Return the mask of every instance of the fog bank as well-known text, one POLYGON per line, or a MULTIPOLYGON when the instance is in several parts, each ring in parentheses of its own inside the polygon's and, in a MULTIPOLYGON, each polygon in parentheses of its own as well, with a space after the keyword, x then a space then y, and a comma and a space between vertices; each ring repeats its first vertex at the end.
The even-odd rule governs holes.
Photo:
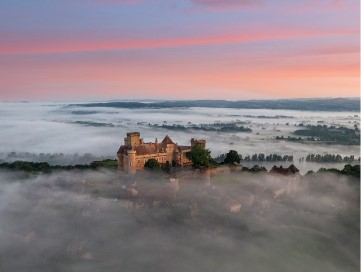
POLYGON ((265 186, 268 177, 264 175, 237 174, 213 179, 212 186, 223 194, 240 200, 242 207, 239 213, 228 213, 209 197, 203 194, 197 196, 193 190, 189 197, 198 204, 199 212, 196 217, 190 216, 188 206, 180 203, 169 206, 151 208, 145 207, 135 208, 126 200, 115 201, 111 198, 95 197, 92 191, 99 187, 101 193, 105 190, 117 190, 128 180, 128 176, 118 177, 115 173, 86 171, 82 172, 63 172, 26 179, 7 173, 0 173, 0 271, 78 271, 271 271, 359 271, 359 187, 356 181, 345 177, 326 174, 309 176, 302 181, 303 192, 294 197, 275 200, 269 197, 265 186))

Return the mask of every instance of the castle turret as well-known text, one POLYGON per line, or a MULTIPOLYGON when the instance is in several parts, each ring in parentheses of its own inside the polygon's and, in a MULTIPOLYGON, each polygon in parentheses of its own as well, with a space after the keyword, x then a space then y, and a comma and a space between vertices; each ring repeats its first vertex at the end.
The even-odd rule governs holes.
POLYGON ((138 132, 129 132, 131 133, 127 133, 127 137, 124 140, 126 146, 132 147, 141 145, 140 133, 138 132))
POLYGON ((127 152, 128 158, 126 168, 128 173, 135 173, 137 169, 136 160, 136 151, 134 150, 130 150, 127 152))
POLYGON ((191 140, 191 146, 193 147, 197 145, 204 149, 206 148, 206 140, 202 139, 198 139, 200 140, 193 138, 191 140))

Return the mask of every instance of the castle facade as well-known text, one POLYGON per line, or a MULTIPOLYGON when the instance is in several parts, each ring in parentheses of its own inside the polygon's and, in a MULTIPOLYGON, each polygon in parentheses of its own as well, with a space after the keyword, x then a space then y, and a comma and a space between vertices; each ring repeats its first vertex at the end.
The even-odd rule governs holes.
POLYGON ((198 145, 205 149, 206 141, 204 140, 199 140, 192 138, 190 146, 183 146, 173 142, 168 135, 160 142, 156 138, 154 143, 144 143, 143 138, 140 138, 140 132, 129 132, 124 140, 124 144, 121 145, 117 153, 118 163, 118 170, 130 173, 135 172, 144 168, 144 164, 150 159, 155 159, 161 164, 167 164, 165 163, 175 164, 183 166, 191 164, 191 161, 186 157, 186 153, 190 151, 193 146, 198 145))

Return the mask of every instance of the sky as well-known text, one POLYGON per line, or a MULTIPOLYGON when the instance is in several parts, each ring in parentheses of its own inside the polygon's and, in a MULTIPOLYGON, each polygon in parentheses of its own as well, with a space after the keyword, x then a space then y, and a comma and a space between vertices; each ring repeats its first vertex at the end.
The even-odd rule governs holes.
POLYGON ((135 0, 0 0, 0 100, 129 99, 258 99, 324 97, 360 97, 360 5, 359 0, 135 0))

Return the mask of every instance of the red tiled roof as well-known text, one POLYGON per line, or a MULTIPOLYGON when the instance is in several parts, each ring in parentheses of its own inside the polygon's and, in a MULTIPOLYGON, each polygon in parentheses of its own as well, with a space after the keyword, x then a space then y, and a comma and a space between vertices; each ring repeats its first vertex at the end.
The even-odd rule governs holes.
POLYGON ((165 153, 166 151, 162 144, 158 144, 152 143, 149 143, 138 146, 135 146, 133 149, 136 151, 137 155, 143 155, 159 153, 165 153))

